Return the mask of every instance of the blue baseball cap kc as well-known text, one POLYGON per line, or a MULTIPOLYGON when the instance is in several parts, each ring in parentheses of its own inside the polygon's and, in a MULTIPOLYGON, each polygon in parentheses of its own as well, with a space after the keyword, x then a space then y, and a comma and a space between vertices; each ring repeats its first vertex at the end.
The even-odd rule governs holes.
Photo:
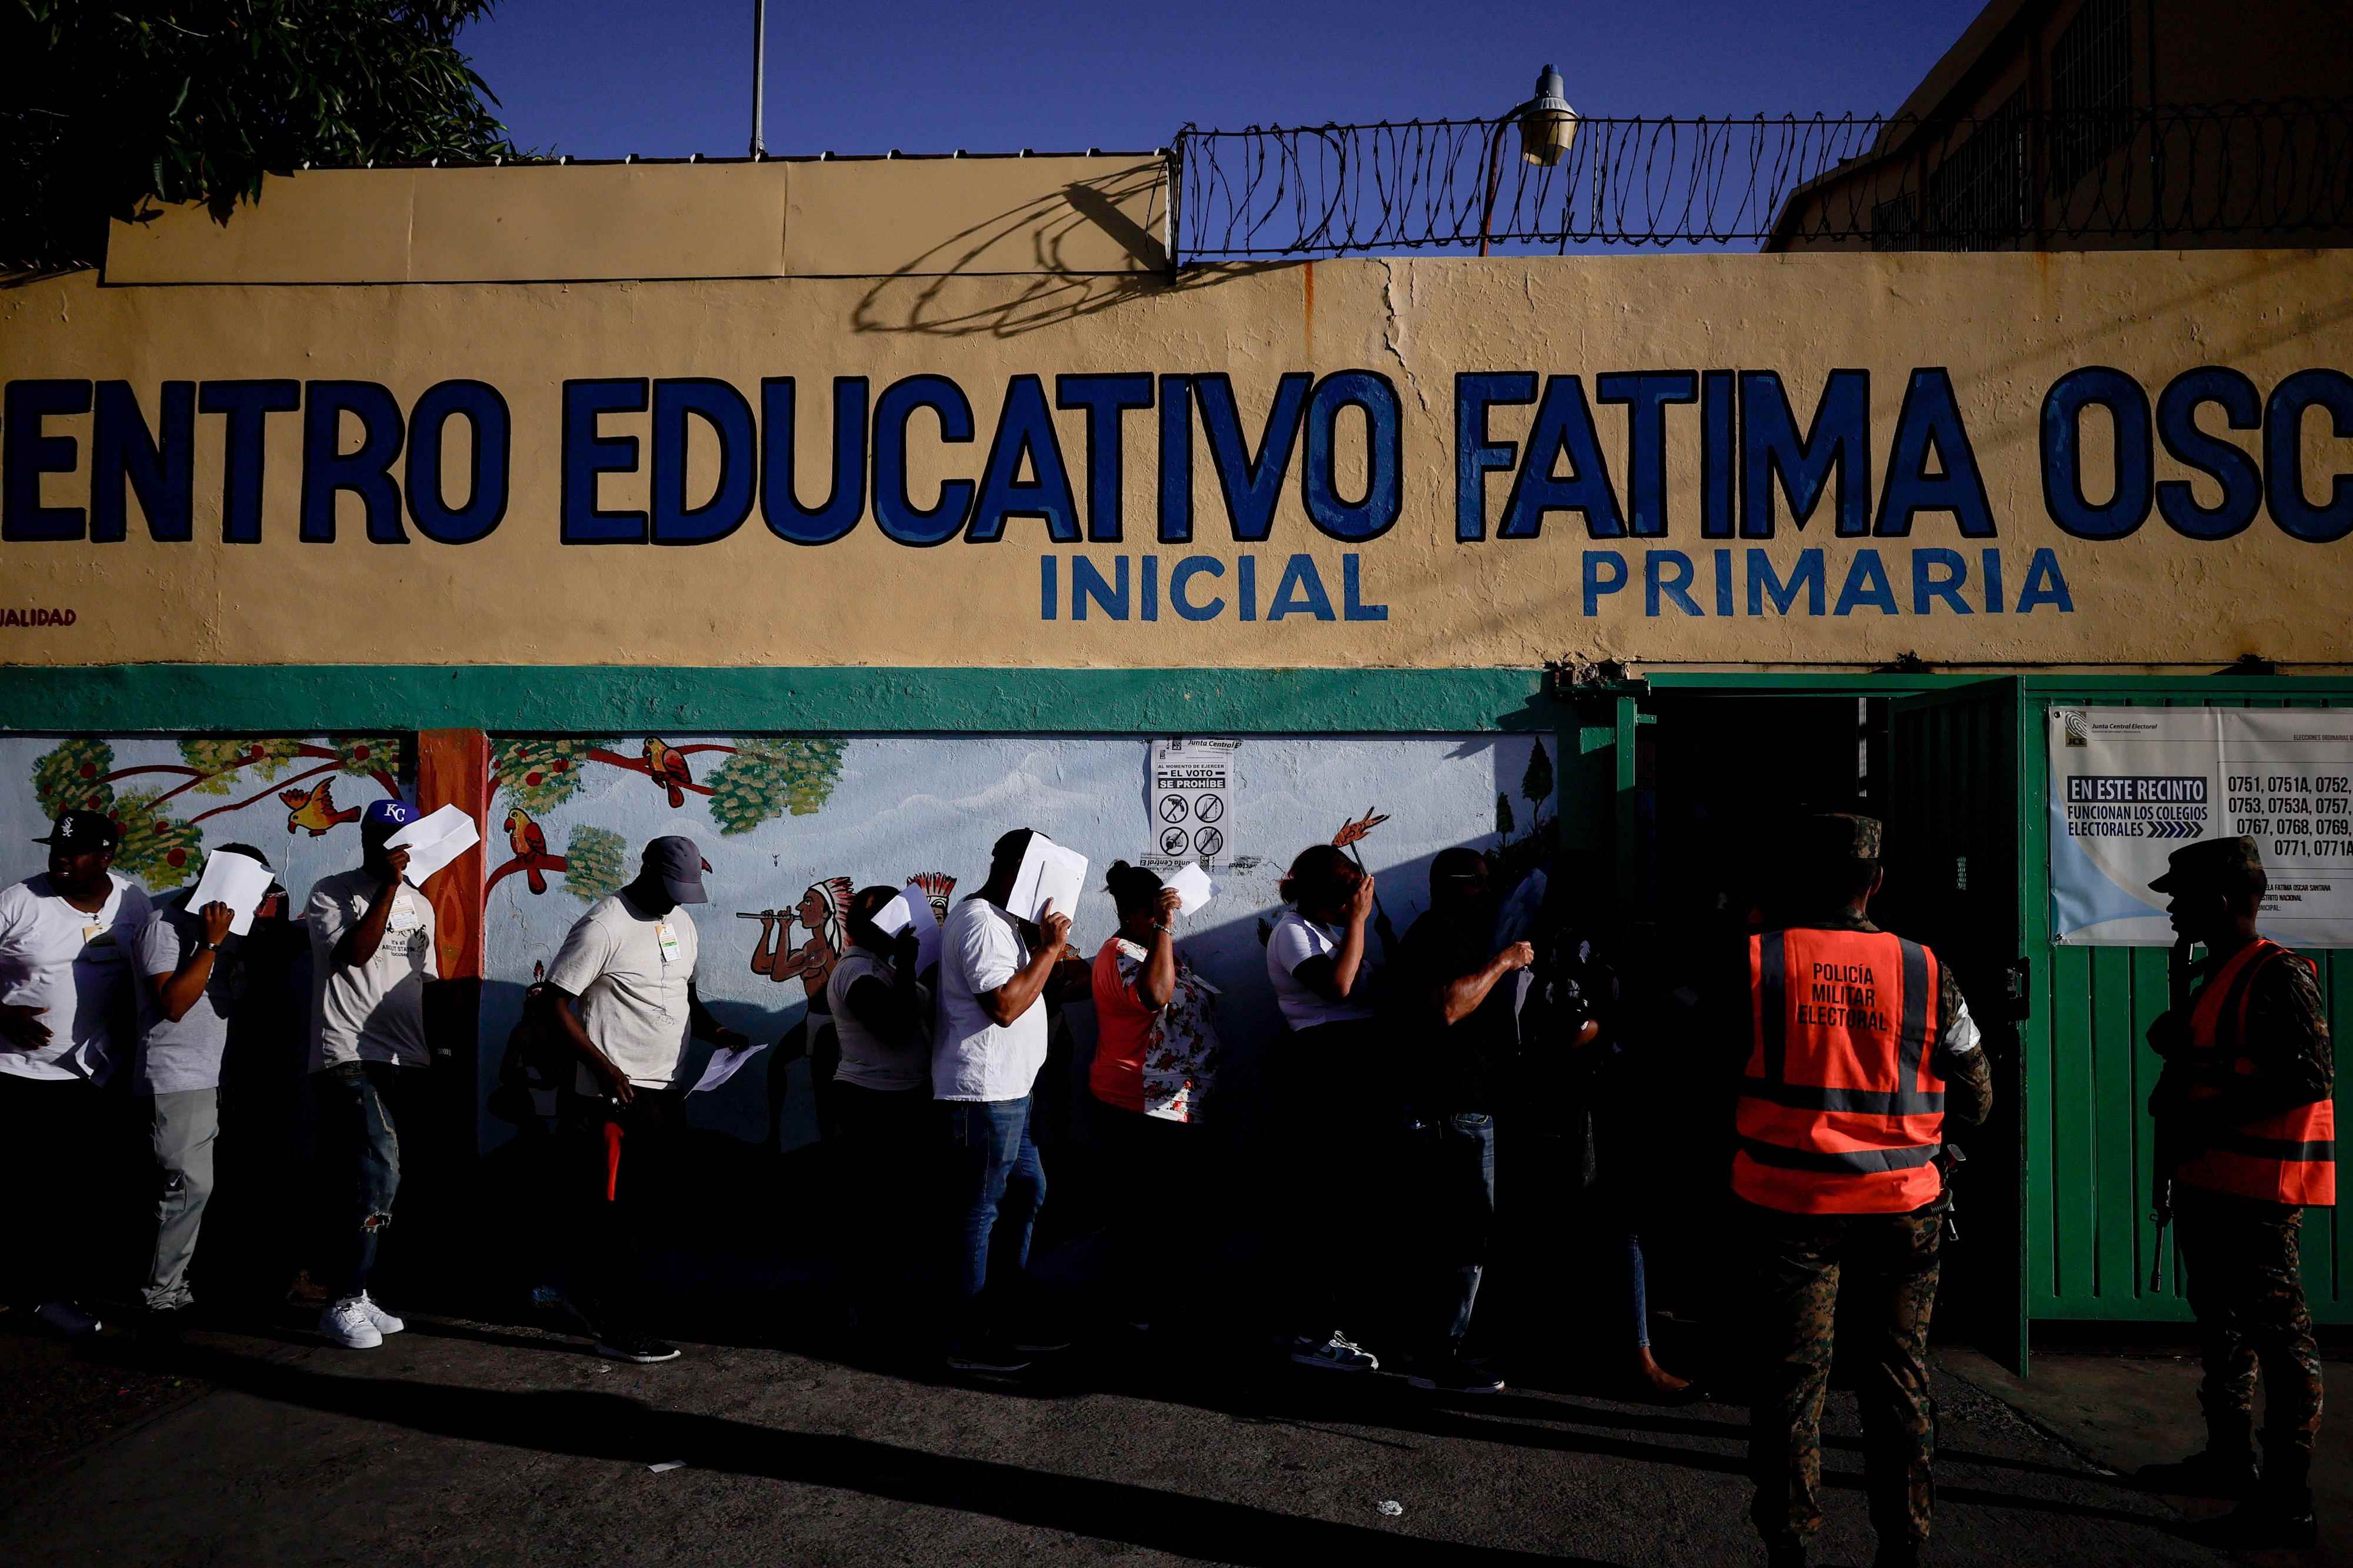
POLYGON ((395 799, 380 799, 371 803, 363 812, 363 826, 383 829, 405 826, 414 820, 414 812, 404 803, 395 799))

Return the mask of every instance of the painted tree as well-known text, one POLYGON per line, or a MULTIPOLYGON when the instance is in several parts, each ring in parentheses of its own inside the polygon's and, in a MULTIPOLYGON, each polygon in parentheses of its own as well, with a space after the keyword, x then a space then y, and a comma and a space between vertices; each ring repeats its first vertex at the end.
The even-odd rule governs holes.
POLYGON ((293 737, 188 737, 176 742, 182 762, 118 766, 111 745, 100 739, 67 739, 36 760, 32 772, 36 796, 48 816, 74 808, 106 812, 122 833, 114 868, 157 890, 188 881, 199 866, 204 822, 271 799, 280 784, 292 785, 329 773, 368 779, 389 795, 397 795, 403 745, 392 736, 338 736, 322 745, 293 737), (234 797, 183 818, 172 803, 191 793, 234 797), (117 789, 125 781, 164 775, 178 782, 117 789), (305 761, 312 765, 289 774, 288 770, 305 761), (239 794, 257 782, 264 786, 257 792, 239 794))
POLYGON ((203 829, 194 823, 172 816, 162 805, 162 791, 138 791, 117 795, 109 810, 122 837, 113 862, 114 869, 141 882, 151 891, 174 888, 192 879, 199 868, 203 829))
POLYGON ((189 785, 196 794, 228 795, 236 786, 236 773, 248 767, 262 783, 273 782, 306 752, 304 742, 297 738, 280 737, 260 739, 209 737, 185 737, 177 745, 183 759, 201 775, 189 785))
POLYGON ((1555 787, 1555 775, 1553 766, 1540 739, 1535 742, 1520 788, 1521 796, 1535 805, 1536 817, 1542 817, 1543 805, 1551 795, 1555 787))
POLYGON ((838 780, 844 742, 831 738, 736 737, 735 751, 709 775, 711 812, 723 836, 740 836, 781 815, 808 816, 821 809, 838 780))
POLYGON ((1496 798, 1495 819, 1495 829, 1500 837, 1507 839, 1515 829, 1515 819, 1508 793, 1499 793, 1496 798))
POLYGON ((630 880, 626 841, 618 833, 586 825, 574 827, 570 835, 562 866, 566 891, 588 903, 617 890, 630 880))
POLYGON ((609 752, 616 742, 607 739, 582 737, 515 737, 500 740, 492 747, 493 782, 510 805, 518 805, 535 816, 546 813, 572 799, 583 785, 586 763, 593 752, 609 752))
POLYGON ((71 809, 105 810, 112 802, 113 752, 104 740, 69 739, 37 759, 33 771, 33 784, 44 816, 52 817, 71 809))

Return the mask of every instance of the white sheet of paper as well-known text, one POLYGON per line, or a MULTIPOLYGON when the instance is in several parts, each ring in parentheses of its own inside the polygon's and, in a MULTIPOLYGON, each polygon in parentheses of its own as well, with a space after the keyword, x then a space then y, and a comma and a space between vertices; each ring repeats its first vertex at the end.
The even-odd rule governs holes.
MULTIPOLYGON (((872 923, 884 936, 894 937, 913 924, 913 919, 906 896, 902 893, 895 897, 874 915, 872 923)), ((928 900, 923 903, 928 910, 928 900)))
POLYGON ((270 869, 248 856, 235 851, 216 852, 206 858, 202 877, 185 906, 190 912, 200 911, 206 905, 216 901, 228 905, 237 913, 229 931, 237 935, 248 934, 256 910, 274 880, 270 869))
POLYGON ((1007 910, 1016 917, 1035 923, 1045 906, 1050 902, 1056 913, 1072 917, 1083 889, 1089 862, 1085 857, 1049 840, 1041 835, 1033 835, 1015 879, 1007 910))
POLYGON ((421 888, 427 879, 480 842, 479 830, 470 816, 456 805, 448 805, 408 825, 385 841, 386 848, 406 847, 411 859, 404 879, 412 886, 421 888))
POLYGON ((739 1050, 714 1049, 702 1075, 689 1092, 702 1092, 715 1089, 726 1082, 756 1054, 767 1047, 767 1042, 755 1042, 739 1050))
POLYGON ((937 963, 941 942, 941 931, 929 897, 920 884, 910 882, 902 891, 902 899, 905 901, 917 939, 916 970, 919 973, 937 963))
POLYGON ((1169 876, 1163 884, 1165 888, 1177 891, 1180 900, 1179 913, 1188 916, 1208 903, 1213 893, 1213 885, 1210 878, 1198 861, 1187 864, 1169 876))

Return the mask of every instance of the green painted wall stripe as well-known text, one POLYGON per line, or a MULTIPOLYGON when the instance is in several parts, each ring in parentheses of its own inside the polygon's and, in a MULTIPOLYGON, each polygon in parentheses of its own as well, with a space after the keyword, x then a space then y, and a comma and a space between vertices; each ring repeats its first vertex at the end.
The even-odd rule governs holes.
POLYGON ((1050 732, 1089 733, 1459 732, 1551 730, 1560 720, 1539 669, 1280 669, 1276 670, 646 668, 598 667, 130 665, 124 667, 0 667, 0 732, 197 731, 280 733, 467 727, 494 731, 611 732, 1050 732))

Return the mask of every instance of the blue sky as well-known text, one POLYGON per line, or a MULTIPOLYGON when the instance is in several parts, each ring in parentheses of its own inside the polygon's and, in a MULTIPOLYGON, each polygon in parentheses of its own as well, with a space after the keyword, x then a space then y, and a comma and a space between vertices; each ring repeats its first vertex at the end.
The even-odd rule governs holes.
MULTIPOLYGON (((770 3, 766 142, 772 153, 1155 148, 1189 120, 1208 128, 1499 114, 1527 95, 1543 63, 1556 64, 1577 110, 1599 115, 1891 111, 1978 10, 1983 0, 1656 0, 1632 5, 1367 0, 1332 8, 1209 2, 1127 10, 1099 4, 770 3)), ((581 157, 742 155, 748 142, 752 0, 510 0, 463 38, 522 145, 581 157)))

